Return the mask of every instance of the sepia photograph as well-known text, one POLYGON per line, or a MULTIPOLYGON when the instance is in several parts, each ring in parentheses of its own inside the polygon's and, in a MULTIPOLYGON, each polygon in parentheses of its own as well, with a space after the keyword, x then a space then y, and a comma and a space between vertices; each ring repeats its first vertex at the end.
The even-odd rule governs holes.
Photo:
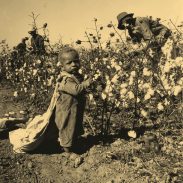
POLYGON ((51 0, 0 0, 0 183, 183 183, 183 0, 51 0))

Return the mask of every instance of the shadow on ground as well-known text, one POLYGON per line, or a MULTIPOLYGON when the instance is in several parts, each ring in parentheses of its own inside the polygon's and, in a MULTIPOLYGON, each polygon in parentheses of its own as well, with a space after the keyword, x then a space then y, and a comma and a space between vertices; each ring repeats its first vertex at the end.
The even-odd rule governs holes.
MULTIPOLYGON (((80 155, 86 153, 91 148, 96 145, 100 145, 99 144, 106 146, 105 145, 107 146, 114 142, 117 139, 123 139, 127 141, 131 138, 128 135, 128 131, 132 129, 126 128, 121 128, 118 133, 117 133, 114 135, 110 135, 106 136, 102 135, 94 135, 96 136, 89 135, 86 137, 82 137, 78 139, 76 143, 74 149, 73 147, 73 152, 80 155)), ((32 154, 36 153, 37 154, 59 154, 63 152, 64 152, 63 149, 60 145, 56 138, 54 140, 48 141, 44 140, 46 141, 40 145, 36 150, 31 153, 32 154)), ((139 138, 141 136, 143 136, 146 131, 150 131, 158 129, 158 126, 156 125, 150 127, 140 126, 142 127, 137 127, 133 130, 135 130, 137 134, 137 138, 139 138)))
MULTIPOLYGON (((76 154, 80 154, 80 155, 87 152, 91 148, 96 145, 100 145, 99 144, 106 146, 104 145, 109 145, 115 141, 117 139, 123 139, 128 141, 130 138, 128 135, 128 131, 132 129, 126 128, 121 128, 116 134, 112 135, 94 135, 96 136, 89 135, 86 137, 82 137, 78 139, 73 150, 76 154)), ((57 139, 58 139, 58 129, 56 129, 56 126, 51 125, 50 129, 48 126, 49 132, 48 134, 47 132, 47 137, 41 145, 35 150, 30 153, 31 154, 59 154, 63 152, 63 149, 60 145, 57 139), (51 134, 53 134, 55 135, 51 137, 51 141, 50 138, 51 134)), ((137 138, 139 138, 141 136, 143 136, 146 131, 150 131, 158 129, 158 126, 156 125, 149 127, 142 126, 134 128, 137 134, 137 138)), ((18 127, 11 129, 1 132, 0 133, 0 139, 5 139, 9 138, 9 132, 18 128, 18 127)))

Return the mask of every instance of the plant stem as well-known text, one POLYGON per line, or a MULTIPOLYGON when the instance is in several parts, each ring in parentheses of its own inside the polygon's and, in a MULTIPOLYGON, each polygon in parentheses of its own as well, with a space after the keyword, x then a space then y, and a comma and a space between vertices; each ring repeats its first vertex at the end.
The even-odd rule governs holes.
POLYGON ((106 110, 106 102, 107 104, 106 98, 103 102, 102 113, 102 117, 101 121, 102 119, 101 132, 102 137, 104 134, 104 125, 105 127, 104 119, 105 121, 104 117, 106 110))
POLYGON ((93 50, 93 46, 87 32, 85 30, 85 34, 87 38, 91 48, 91 50, 93 50))
POLYGON ((183 33, 179 31, 176 26, 170 18, 170 21, 177 31, 181 34, 183 33))
POLYGON ((107 120, 106 124, 107 122, 106 129, 106 135, 108 135, 109 134, 110 126, 111 119, 112 113, 114 109, 115 104, 115 100, 112 104, 112 105, 109 116, 108 116, 107 120))
POLYGON ((94 22, 95 26, 95 30, 97 34, 97 39, 100 50, 102 50, 102 46, 99 38, 99 32, 97 27, 97 23, 95 22, 98 22, 94 20, 95 24, 94 22))

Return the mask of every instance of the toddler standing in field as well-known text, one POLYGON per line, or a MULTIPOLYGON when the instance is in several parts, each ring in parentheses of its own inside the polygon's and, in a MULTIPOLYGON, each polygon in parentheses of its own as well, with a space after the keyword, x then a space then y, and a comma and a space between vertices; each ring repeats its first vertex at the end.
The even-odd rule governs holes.
POLYGON ((59 89, 60 96, 57 102, 56 106, 55 121, 57 126, 59 130, 59 136, 60 144, 64 149, 64 151, 68 152, 72 151, 72 149, 74 145, 77 138, 78 137, 84 133, 83 126, 83 117, 85 106, 85 100, 86 102, 85 93, 85 89, 90 86, 91 82, 91 79, 86 79, 88 80, 83 81, 83 77, 78 71, 80 68, 80 64, 79 55, 77 51, 75 49, 67 47, 68 48, 64 48, 59 54, 58 57, 58 61, 61 63, 62 71, 59 77, 60 82, 58 91, 59 89))

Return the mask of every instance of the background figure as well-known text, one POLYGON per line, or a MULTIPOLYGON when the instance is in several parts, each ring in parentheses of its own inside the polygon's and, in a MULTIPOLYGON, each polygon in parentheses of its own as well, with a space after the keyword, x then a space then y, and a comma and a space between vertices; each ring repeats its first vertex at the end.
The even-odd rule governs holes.
POLYGON ((157 65, 159 62, 162 55, 161 47, 165 44, 167 40, 170 36, 171 35, 171 31, 165 26, 160 23, 160 19, 154 20, 153 21, 151 16, 150 18, 144 17, 133 17, 134 13, 130 13, 122 12, 117 16, 118 24, 118 29, 122 30, 126 30, 127 28, 130 37, 131 37, 133 43, 141 43, 141 41, 146 41, 146 45, 145 49, 143 46, 143 51, 147 52, 151 50, 151 54, 152 55, 148 54, 147 55, 148 59, 150 59, 152 64, 152 69, 156 72, 157 65))
POLYGON ((139 43, 143 40, 149 43, 150 41, 154 43, 152 44, 156 44, 156 48, 161 48, 165 43, 167 39, 171 34, 171 31, 165 26, 159 23, 160 19, 154 20, 152 20, 151 16, 150 18, 144 17, 133 17, 134 14, 132 13, 121 12, 117 17, 118 21, 118 29, 123 30, 127 29, 130 37, 131 37, 132 41, 135 42, 139 43))
POLYGON ((40 35, 38 34, 36 29, 32 29, 34 30, 27 32, 32 36, 31 39, 31 46, 33 50, 33 53, 35 53, 39 55, 45 54, 47 52, 45 51, 44 38, 40 35))
POLYGON ((11 70, 14 71, 17 67, 18 69, 19 64, 17 63, 18 57, 18 55, 16 47, 13 47, 13 48, 11 52, 11 58, 10 56, 11 60, 10 58, 11 62, 10 60, 11 64, 11 70))
POLYGON ((21 42, 18 44, 16 48, 18 52, 18 56, 24 56, 27 50, 26 51, 27 45, 26 47, 26 42, 28 39, 28 37, 24 37, 26 38, 23 38, 21 42))

